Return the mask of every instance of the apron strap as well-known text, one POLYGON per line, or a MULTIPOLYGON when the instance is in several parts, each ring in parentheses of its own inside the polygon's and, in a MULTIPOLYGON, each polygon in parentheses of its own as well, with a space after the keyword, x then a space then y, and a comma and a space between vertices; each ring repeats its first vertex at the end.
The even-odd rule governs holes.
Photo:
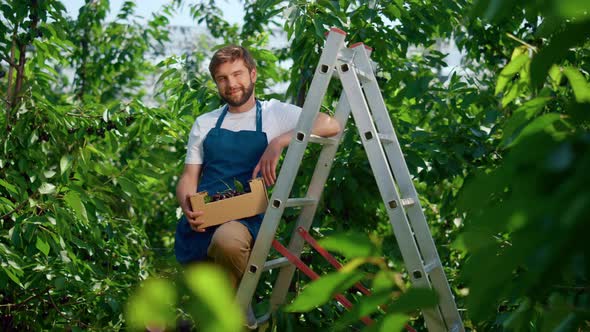
MULTIPOLYGON (((261 104, 257 99, 256 102, 256 131, 258 132, 262 132, 262 115, 261 104)), ((228 111, 228 105, 226 104, 222 110, 221 114, 217 120, 215 127, 217 129, 219 129, 228 111)))
POLYGON ((256 103, 256 131, 258 132, 262 132, 262 116, 261 103, 260 103, 257 98, 256 103))
POLYGON ((222 110, 222 112, 217 121, 216 124, 215 128, 218 129, 220 128, 223 121, 227 113, 228 109, 228 105, 226 104, 222 110))

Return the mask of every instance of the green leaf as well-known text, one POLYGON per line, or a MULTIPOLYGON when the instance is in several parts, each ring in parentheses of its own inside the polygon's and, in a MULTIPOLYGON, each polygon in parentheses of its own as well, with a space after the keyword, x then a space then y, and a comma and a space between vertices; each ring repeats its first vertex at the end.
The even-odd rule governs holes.
POLYGON ((557 89, 561 82, 563 75, 563 73, 560 67, 561 66, 553 65, 549 71, 549 74, 553 88, 555 91, 557 89))
POLYGON ((433 289, 423 288, 410 288, 407 292, 403 293, 394 303, 388 306, 388 310, 391 312, 409 312, 414 310, 435 307, 438 303, 438 297, 436 293, 433 289))
POLYGON ((36 241, 36 248, 40 250, 45 256, 48 256, 50 248, 50 247, 41 237, 37 236, 36 241))
POLYGON ((122 176, 117 178, 117 181, 121 187, 122 190, 132 196, 136 197, 141 196, 137 188, 138 184, 136 181, 133 181, 128 178, 124 176, 122 176))
POLYGON ((393 294, 391 290, 387 290, 371 294, 370 296, 363 296, 356 304, 337 321, 336 326, 337 330, 345 329, 347 325, 359 320, 364 317, 368 316, 378 311, 380 306, 386 304, 392 298, 393 294))
POLYGON ((337 252, 348 258, 363 257, 376 256, 380 256, 380 251, 375 244, 372 243, 368 237, 363 234, 357 233, 343 233, 339 234, 331 235, 320 240, 319 244, 328 250, 337 252))
POLYGON ((334 272, 321 277, 308 285, 291 304, 285 307, 284 311, 289 312, 307 312, 327 302, 340 291, 348 289, 363 278, 363 273, 357 271, 349 273, 334 272))
POLYGON ((7 190, 16 195, 18 194, 17 188, 13 185, 9 183, 2 179, 0 179, 0 185, 7 189, 7 190))
POLYGON ((545 132, 551 134, 555 136, 559 134, 558 128, 554 125, 559 122, 564 123, 562 119, 562 115, 555 113, 549 113, 541 116, 535 119, 530 123, 524 127, 519 136, 513 141, 508 146, 512 146, 516 144, 526 137, 533 135, 540 132, 545 132))
POLYGON ((73 209, 75 213, 78 218, 86 223, 88 223, 88 218, 86 209, 78 193, 77 193, 73 191, 69 191, 64 197, 64 199, 68 206, 73 209))
POLYGON ((590 31, 590 21, 586 22, 578 23, 570 23, 562 30, 554 35, 551 39, 550 44, 541 49, 537 55, 533 57, 531 64, 531 83, 534 88, 540 88, 543 84, 548 71, 552 65, 561 63, 571 47, 582 44, 587 39, 587 31, 590 31))
POLYGON ((520 131, 526 123, 536 116, 539 112, 543 110, 546 104, 552 98, 548 97, 538 97, 528 101, 524 104, 514 111, 513 115, 509 118, 504 127, 504 131, 501 145, 506 146, 516 138, 520 131))
POLYGON ((528 54, 520 54, 506 65, 499 75, 498 80, 495 91, 495 95, 496 95, 503 91, 508 82, 513 79, 511 78, 522 70, 525 65, 530 61, 528 54))
POLYGON ((39 193, 42 194, 50 194, 55 192, 56 188, 56 186, 52 184, 44 182, 39 188, 39 193))
POLYGON ((61 157, 60 162, 60 169, 62 176, 64 172, 71 167, 72 163, 72 157, 68 155, 65 155, 61 157))
POLYGON ((175 311, 176 297, 176 290, 172 284, 162 279, 148 279, 131 297, 127 306, 127 322, 132 329, 144 330, 148 327, 157 327, 162 329, 167 326, 173 327, 176 319, 175 311))
POLYGON ((324 34, 325 32, 325 30, 322 23, 317 18, 313 18, 313 25, 315 29, 315 34, 321 39, 325 38, 324 34))
POLYGON ((576 69, 571 67, 567 67, 563 69, 563 74, 567 77, 574 92, 575 98, 578 103, 590 103, 590 84, 586 80, 582 74, 576 69))
POLYGON ((21 285, 20 279, 16 274, 12 273, 12 272, 9 268, 5 268, 3 267, 4 272, 7 274, 9 278, 15 282, 16 284, 21 285))
POLYGON ((372 287, 373 291, 391 290, 395 283, 396 273, 391 271, 385 270, 380 270, 375 276, 373 280, 372 287))
POLYGON ((409 320, 409 316, 397 313, 393 313, 386 316, 380 326, 379 332, 383 332, 398 331, 402 331, 409 320))
POLYGON ((188 287, 194 294, 197 298, 200 306, 197 311, 193 312, 201 330, 206 332, 225 331, 241 331, 243 313, 234 301, 234 294, 226 273, 217 266, 210 264, 199 264, 186 271, 185 280, 188 287))
POLYGON ((66 281, 65 277, 61 276, 60 276, 55 279, 54 284, 57 290, 61 290, 65 289, 66 285, 66 281))

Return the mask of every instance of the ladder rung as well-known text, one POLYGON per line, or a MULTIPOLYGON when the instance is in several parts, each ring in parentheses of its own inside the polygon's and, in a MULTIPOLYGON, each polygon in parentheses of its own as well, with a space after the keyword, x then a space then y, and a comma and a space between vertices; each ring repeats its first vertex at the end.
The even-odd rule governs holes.
POLYGON ((291 264, 289 260, 288 259, 284 257, 280 257, 280 258, 275 259, 265 262, 264 266, 263 271, 267 271, 273 269, 282 267, 291 264))
POLYGON ((437 260, 435 261, 433 261, 425 265, 424 268, 425 272, 428 273, 432 272, 433 270, 441 266, 440 262, 437 260))
POLYGON ((382 143, 393 143, 394 141, 394 136, 390 134, 378 134, 378 136, 382 143))
POLYGON ((284 207, 297 207, 302 206, 313 205, 317 203, 317 199, 305 198, 289 198, 286 203, 284 207))
POLYGON ((415 202, 413 198, 405 198, 400 200, 402 205, 405 207, 412 206, 416 203, 415 202))
POLYGON ((338 143, 338 141, 336 139, 327 137, 323 137, 315 135, 311 134, 313 135, 310 135, 309 142, 321 144, 326 145, 333 145, 338 143))

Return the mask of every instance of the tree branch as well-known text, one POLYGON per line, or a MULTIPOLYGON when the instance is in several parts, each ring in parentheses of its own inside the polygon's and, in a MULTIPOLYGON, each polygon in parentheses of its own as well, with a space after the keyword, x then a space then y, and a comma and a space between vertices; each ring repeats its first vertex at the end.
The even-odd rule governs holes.
POLYGON ((48 287, 43 291, 41 292, 30 296, 24 300, 22 302, 13 304, 14 303, 4 304, 0 304, 0 307, 16 307, 16 308, 20 307, 24 305, 28 302, 33 299, 41 296, 48 292, 52 287, 48 287))
POLYGON ((15 67, 17 66, 15 62, 9 58, 8 58, 4 56, 0 56, 0 59, 8 63, 11 67, 15 67))

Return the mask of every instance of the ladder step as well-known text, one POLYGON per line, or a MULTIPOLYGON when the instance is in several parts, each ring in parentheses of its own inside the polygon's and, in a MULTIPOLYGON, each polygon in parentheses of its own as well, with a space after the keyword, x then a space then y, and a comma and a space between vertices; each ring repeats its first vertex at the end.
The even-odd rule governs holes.
POLYGON ((286 203, 284 207, 298 207, 302 206, 313 205, 317 203, 317 199, 307 198, 289 198, 286 203))
POLYGON ((415 202, 413 198, 404 198, 400 200, 402 205, 405 207, 412 206, 416 203, 415 202))
POLYGON ((263 271, 267 271, 269 270, 278 268, 289 265, 291 264, 289 260, 288 259, 284 257, 280 257, 280 258, 275 259, 265 262, 263 269, 263 271))
POLYGON ((394 141, 394 136, 390 134, 378 134, 378 136, 382 143, 393 143, 394 141))
POLYGON ((315 143, 326 145, 333 145, 338 144, 338 140, 334 138, 325 137, 321 137, 316 135, 311 134, 308 142, 315 143))
POLYGON ((442 266, 438 260, 437 261, 433 261, 427 264, 425 264, 424 269, 426 273, 430 273, 431 272, 437 268, 442 267, 442 266))

